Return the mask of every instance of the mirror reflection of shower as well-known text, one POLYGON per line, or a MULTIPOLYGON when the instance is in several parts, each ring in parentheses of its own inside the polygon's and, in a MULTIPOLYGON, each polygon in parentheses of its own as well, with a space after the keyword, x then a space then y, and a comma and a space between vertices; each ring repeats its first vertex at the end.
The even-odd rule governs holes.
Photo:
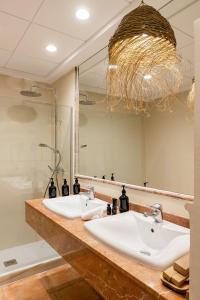
POLYGON ((84 92, 81 92, 79 96, 80 99, 79 100, 80 105, 84 105, 88 106, 91 105, 96 105, 96 101, 89 99, 88 93, 84 92))

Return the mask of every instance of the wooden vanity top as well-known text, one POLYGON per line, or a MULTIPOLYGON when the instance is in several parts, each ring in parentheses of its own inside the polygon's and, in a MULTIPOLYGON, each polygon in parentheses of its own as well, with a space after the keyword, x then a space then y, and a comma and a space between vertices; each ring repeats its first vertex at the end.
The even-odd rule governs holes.
MULTIPOLYGON (((134 282, 144 290, 150 293, 151 297, 145 296, 131 297, 130 300, 135 299, 142 299, 177 300, 185 299, 185 296, 177 294, 162 285, 160 278, 161 272, 150 268, 147 266, 143 265, 138 261, 125 255, 120 253, 99 241, 88 232, 84 227, 84 222, 80 219, 67 219, 52 212, 43 206, 41 199, 33 200, 26 201, 26 220, 37 232, 53 246, 59 239, 59 243, 65 243, 66 240, 60 237, 65 233, 76 242, 83 246, 83 248, 88 249, 92 254, 94 258, 95 256, 105 262, 114 270, 119 271, 123 278, 134 279, 134 282), (47 238, 52 234, 51 240, 47 238), (56 232, 54 232, 54 227, 57 227, 56 232), (54 236, 60 232, 58 237, 54 236)), ((102 270, 99 270, 99 276, 101 277, 102 270)), ((58 250, 58 246, 54 249, 58 250)), ((117 285, 121 285, 119 281, 117 285)))

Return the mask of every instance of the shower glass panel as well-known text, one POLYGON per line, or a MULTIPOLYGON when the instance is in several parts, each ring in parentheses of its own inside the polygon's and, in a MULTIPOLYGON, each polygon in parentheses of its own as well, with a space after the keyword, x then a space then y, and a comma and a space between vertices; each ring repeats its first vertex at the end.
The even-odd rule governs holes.
POLYGON ((56 104, 56 148, 60 151, 61 155, 61 162, 59 170, 59 184, 60 188, 63 183, 63 178, 67 179, 69 185, 72 183, 70 182, 71 176, 71 162, 70 158, 71 148, 71 128, 72 112, 72 108, 69 106, 56 104))
POLYGON ((4 269, 4 261, 8 259, 16 259, 18 264, 16 270, 34 263, 58 256, 44 241, 40 241, 40 237, 25 223, 25 200, 31 199, 42 198, 52 172, 49 170, 55 168, 55 153, 48 148, 37 146, 41 143, 46 144, 53 148, 60 150, 62 157, 58 178, 61 185, 64 176, 69 178, 70 172, 70 136, 71 112, 69 107, 55 105, 56 101, 53 91, 46 88, 40 87, 41 97, 31 97, 27 95, 21 95, 24 80, 12 78, 8 76, 0 76, 0 138, 1 142, 0 151, 0 251, 0 276, 8 271, 15 271, 14 265, 4 269), (31 249, 28 256, 34 255, 33 259, 25 256, 24 252, 28 244, 31 249))

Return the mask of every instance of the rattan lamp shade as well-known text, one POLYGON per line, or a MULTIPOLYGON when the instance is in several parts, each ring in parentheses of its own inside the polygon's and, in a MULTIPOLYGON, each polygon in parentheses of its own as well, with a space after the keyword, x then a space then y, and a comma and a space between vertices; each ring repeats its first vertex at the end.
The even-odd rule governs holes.
POLYGON ((167 20, 154 8, 142 3, 139 7, 132 11, 123 18, 118 28, 109 43, 109 65, 107 75, 107 91, 109 104, 113 107, 123 102, 128 108, 139 112, 143 112, 147 111, 153 102, 162 109, 166 109, 173 95, 177 92, 181 82, 181 77, 178 66, 180 60, 176 53, 176 39, 172 28, 167 20))

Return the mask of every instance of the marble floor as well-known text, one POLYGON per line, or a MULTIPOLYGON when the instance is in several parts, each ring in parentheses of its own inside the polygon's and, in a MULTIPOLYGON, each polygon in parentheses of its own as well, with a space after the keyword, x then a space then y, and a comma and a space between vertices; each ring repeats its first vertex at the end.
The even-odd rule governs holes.
POLYGON ((85 280, 81 278, 77 272, 72 268, 66 264, 65 265, 59 266, 47 271, 30 276, 16 281, 16 282, 2 286, 0 288, 0 300, 89 300, 103 300, 96 292, 94 289, 89 286, 85 280))

